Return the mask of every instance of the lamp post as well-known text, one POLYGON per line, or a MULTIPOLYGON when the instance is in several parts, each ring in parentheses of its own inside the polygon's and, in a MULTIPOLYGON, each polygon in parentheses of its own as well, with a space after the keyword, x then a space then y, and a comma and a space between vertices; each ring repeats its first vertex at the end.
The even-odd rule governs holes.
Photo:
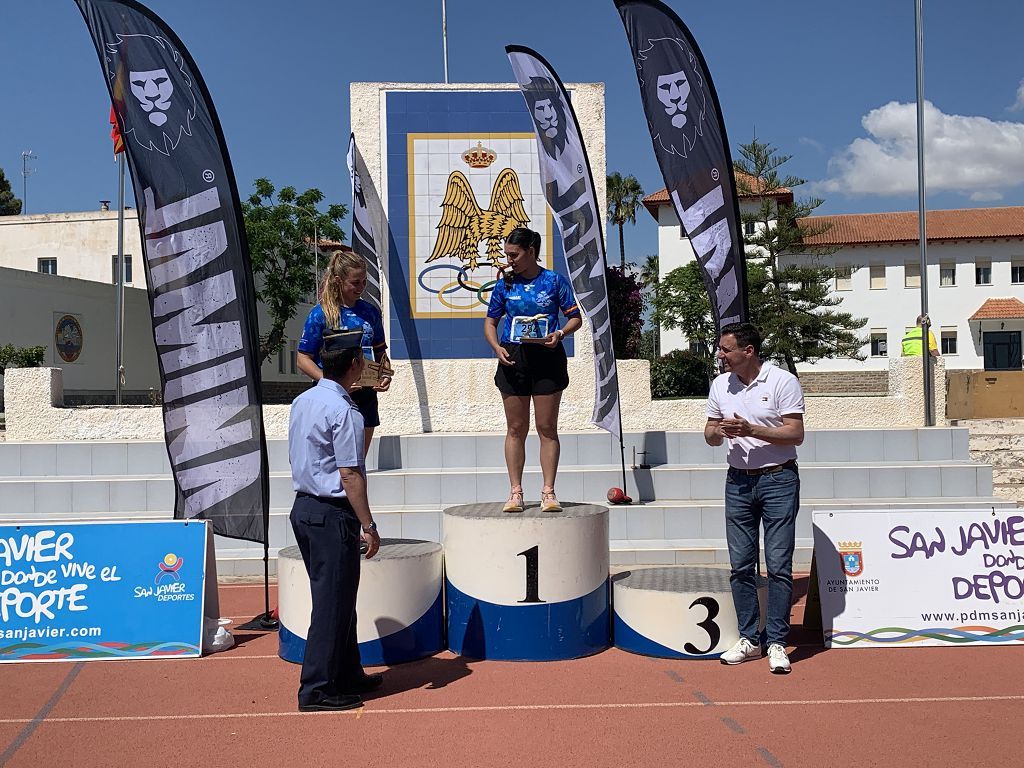
POLYGON ((31 159, 39 159, 34 155, 30 149, 22 152, 21 155, 23 163, 23 187, 22 214, 27 214, 27 179, 35 170, 28 168, 28 161, 31 159))

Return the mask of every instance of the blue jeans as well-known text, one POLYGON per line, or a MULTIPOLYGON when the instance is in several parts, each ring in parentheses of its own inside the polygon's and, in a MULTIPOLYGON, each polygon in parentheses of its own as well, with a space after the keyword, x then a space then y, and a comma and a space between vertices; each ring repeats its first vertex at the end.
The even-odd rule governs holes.
POLYGON ((757 645, 764 639, 769 643, 785 644, 790 625, 789 620, 792 598, 792 566, 795 543, 795 528, 799 502, 800 479, 795 464, 774 472, 754 476, 732 469, 728 472, 725 492, 726 530, 731 567, 730 581, 737 617, 739 634, 757 645), (759 550, 759 526, 764 523, 764 546, 768 583, 766 639, 758 634, 759 612, 757 589, 757 566, 759 550))

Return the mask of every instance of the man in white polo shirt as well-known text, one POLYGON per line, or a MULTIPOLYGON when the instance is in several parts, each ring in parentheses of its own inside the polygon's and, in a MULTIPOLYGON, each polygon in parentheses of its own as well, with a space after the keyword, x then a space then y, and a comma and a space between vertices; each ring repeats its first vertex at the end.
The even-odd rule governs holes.
POLYGON ((770 672, 786 675, 791 669, 786 647, 792 598, 792 566, 800 488, 796 448, 804 439, 804 397, 796 376, 760 359, 761 338, 757 329, 749 323, 733 323, 722 328, 717 355, 725 370, 711 383, 704 434, 707 444, 717 446, 727 440, 729 465, 725 495, 726 530, 731 564, 730 579, 741 639, 721 656, 721 662, 729 665, 763 657, 762 638, 758 633, 759 613, 756 582, 759 545, 759 527, 763 522, 765 558, 769 581, 765 632, 770 672))

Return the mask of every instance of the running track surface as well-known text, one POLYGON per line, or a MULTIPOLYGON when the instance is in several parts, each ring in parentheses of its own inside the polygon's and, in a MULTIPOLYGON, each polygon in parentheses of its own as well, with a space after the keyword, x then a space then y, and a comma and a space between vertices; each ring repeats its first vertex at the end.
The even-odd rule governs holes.
MULTIPOLYGON (((765 659, 727 668, 714 661, 671 661, 638 656, 612 649, 589 658, 565 662, 517 663, 466 660, 449 653, 384 670, 386 685, 355 712, 300 714, 294 709, 298 667, 277 658, 277 634, 236 630, 237 648, 204 659, 0 665, 0 767, 178 766, 218 768, 233 766, 450 766, 454 767, 741 766, 986 766, 1022 764, 1016 735, 1024 712, 1024 660, 1018 647, 823 651, 818 638, 799 629, 803 600, 795 606, 791 676, 770 676, 765 659)), ((240 624, 262 610, 262 585, 221 586, 221 610, 240 624)), ((807 589, 805 576, 797 581, 798 592, 807 589)))

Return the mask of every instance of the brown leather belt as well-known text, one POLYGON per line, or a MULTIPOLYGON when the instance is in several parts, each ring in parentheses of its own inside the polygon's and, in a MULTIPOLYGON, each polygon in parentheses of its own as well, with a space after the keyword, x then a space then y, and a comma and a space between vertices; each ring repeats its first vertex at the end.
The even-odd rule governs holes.
POLYGON ((758 476, 777 472, 786 469, 797 469, 798 467, 796 460, 791 460, 779 465, 774 465, 753 469, 738 468, 730 466, 730 470, 749 476, 758 476))

